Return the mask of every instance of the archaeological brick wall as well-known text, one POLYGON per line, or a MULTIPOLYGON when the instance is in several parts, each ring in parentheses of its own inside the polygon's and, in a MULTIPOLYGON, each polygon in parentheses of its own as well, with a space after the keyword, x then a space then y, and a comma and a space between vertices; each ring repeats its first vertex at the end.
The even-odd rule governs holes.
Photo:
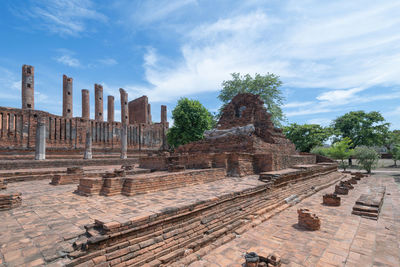
POLYGON ((152 123, 148 98, 144 96, 129 102, 129 114, 133 120, 128 119, 128 95, 121 87, 121 122, 114 122, 114 96, 108 96, 108 121, 104 122, 103 105, 103 85, 95 84, 94 100, 95 104, 95 120, 90 120, 90 91, 82 88, 82 117, 73 117, 73 78, 63 74, 63 96, 62 117, 47 112, 34 109, 34 66, 23 65, 21 85, 22 97, 22 109, 0 107, 0 152, 6 152, 12 150, 27 150, 35 148, 36 130, 39 120, 43 121, 46 127, 46 149, 57 151, 74 150, 84 150, 88 131, 92 140, 92 148, 97 149, 112 150, 121 148, 122 124, 127 124, 127 140, 128 148, 132 150, 163 150, 167 148, 165 136, 168 128, 168 123, 166 119, 166 106, 161 107, 162 123, 152 123))
POLYGON ((129 117, 129 122, 130 124, 139 123, 151 123, 151 118, 149 118, 149 110, 150 106, 148 103, 148 98, 147 96, 143 96, 133 100, 128 103, 129 117))
MULTIPOLYGON (((48 149, 58 149, 63 150, 84 149, 86 140, 86 129, 89 128, 91 133, 93 148, 120 149, 121 122, 106 122, 93 120, 89 120, 78 117, 68 118, 51 114, 47 112, 35 110, 0 107, 0 148, 21 149, 31 149, 35 147, 36 126, 39 118, 46 117, 46 145, 48 149)), ((167 130, 167 125, 160 123, 152 124, 134 124, 128 125, 128 148, 135 150, 159 150, 166 146, 164 136, 167 130)))

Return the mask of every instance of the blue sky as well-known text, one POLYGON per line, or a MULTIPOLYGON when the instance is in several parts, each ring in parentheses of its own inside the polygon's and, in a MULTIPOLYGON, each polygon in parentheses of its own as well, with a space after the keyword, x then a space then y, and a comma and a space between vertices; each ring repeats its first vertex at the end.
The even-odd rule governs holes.
POLYGON ((99 1, 89 0, 5 0, 0 2, 0 28, 2 39, 0 43, 0 106, 20 107, 21 65, 26 64, 35 66, 35 108, 60 115, 62 111, 62 74, 74 77, 74 116, 81 116, 81 89, 90 89, 92 116, 94 107, 94 83, 101 83, 104 87, 104 99, 110 94, 116 97, 116 120, 120 117, 119 88, 127 89, 130 100, 147 94, 151 103, 153 120, 160 121, 160 104, 168 105, 168 116, 171 121, 171 111, 180 97, 187 97, 200 100, 209 110, 216 111, 221 104, 217 98, 223 80, 229 79, 232 72, 264 74, 268 72, 278 74, 283 82, 282 91, 286 99, 284 109, 288 122, 328 124, 337 117, 353 110, 380 111, 395 130, 400 128, 400 1, 345 0, 341 1, 295 0, 291 1, 259 0, 234 1, 159 0, 136 1, 132 0, 99 1))

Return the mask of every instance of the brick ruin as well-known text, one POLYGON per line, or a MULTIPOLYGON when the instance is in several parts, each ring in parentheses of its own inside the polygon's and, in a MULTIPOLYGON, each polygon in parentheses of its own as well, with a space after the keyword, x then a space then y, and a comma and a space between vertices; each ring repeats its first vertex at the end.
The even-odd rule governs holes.
POLYGON ((305 164, 314 164, 318 161, 315 155, 300 153, 296 151, 294 144, 287 139, 283 134, 281 129, 274 127, 271 118, 259 96, 251 94, 237 94, 232 100, 224 109, 216 129, 205 132, 204 139, 181 146, 171 155, 148 157, 142 157, 140 160, 140 166, 144 168, 151 168, 154 170, 167 170, 170 164, 183 166, 187 169, 194 168, 205 168, 218 167, 225 168, 230 176, 242 176, 264 172, 273 171, 284 169, 294 165, 305 164))
POLYGON ((0 152, 6 154, 12 151, 20 153, 35 149, 36 130, 39 120, 43 120, 46 128, 46 149, 50 151, 76 151, 80 153, 84 150, 87 137, 86 133, 90 132, 93 149, 116 151, 120 150, 122 123, 126 123, 127 147, 130 151, 154 151, 166 149, 166 142, 165 135, 168 128, 168 123, 166 117, 166 106, 161 106, 161 123, 152 123, 147 95, 143 96, 128 103, 128 94, 121 88, 121 122, 114 121, 114 96, 108 96, 108 121, 104 122, 103 105, 103 86, 95 83, 95 119, 90 119, 90 94, 88 89, 82 89, 82 117, 73 117, 73 78, 63 75, 63 97, 62 116, 55 115, 44 111, 34 110, 34 66, 24 65, 22 69, 22 109, 4 107, 0 107, 0 152))
MULTIPOLYGON (((137 159, 123 157, 122 139, 125 135, 128 149, 159 150, 165 148, 165 135, 168 125, 165 106, 161 106, 161 123, 152 123, 148 99, 144 96, 129 102, 127 92, 120 88, 121 122, 103 121, 103 102, 101 85, 96 85, 95 120, 89 120, 89 92, 82 89, 82 102, 88 105, 82 107, 82 117, 61 117, 32 109, 16 110, 12 118, 19 137, 7 134, 9 148, 24 149, 35 147, 35 138, 44 138, 35 127, 40 124, 47 129, 46 149, 84 149, 91 140, 94 148, 107 148, 121 151, 121 158, 108 158, 93 160, 75 159, 46 161, 14 161, 13 165, 0 163, 0 170, 4 169, 4 182, 8 184, 3 201, 5 209, 15 208, 16 214, 29 211, 34 204, 45 218, 47 207, 41 207, 42 199, 25 188, 39 182, 47 194, 43 199, 67 217, 58 216, 53 228, 46 228, 45 236, 60 237, 49 246, 40 245, 36 256, 41 258, 46 265, 51 263, 68 266, 187 266, 213 249, 233 239, 301 200, 344 179, 347 175, 337 172, 337 164, 326 158, 297 152, 294 145, 273 124, 268 113, 259 97, 251 94, 239 94, 225 107, 216 129, 206 132, 202 140, 184 145, 171 152, 164 151, 151 155, 141 156, 137 159), (17 193, 20 180, 25 182, 24 194, 17 193), (150 134, 146 143, 143 135, 145 130, 150 134), (25 193, 35 201, 24 200, 25 193), (69 220, 74 220, 73 226, 69 220)), ((301 224, 307 224, 313 229, 319 229, 320 223, 317 217, 302 210, 301 224)), ((280 256, 268 257, 268 265, 280 266, 280 256)), ((72 87, 72 79, 66 78, 66 92, 72 87)), ((114 98, 108 97, 109 108, 114 105, 114 98)), ((90 149, 85 149, 85 155, 91 155, 90 149)))

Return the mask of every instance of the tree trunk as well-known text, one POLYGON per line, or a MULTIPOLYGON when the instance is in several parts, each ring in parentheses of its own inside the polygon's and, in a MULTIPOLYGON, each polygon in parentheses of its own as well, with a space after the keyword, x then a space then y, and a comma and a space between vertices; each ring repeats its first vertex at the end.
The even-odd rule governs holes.
POLYGON ((349 166, 352 166, 352 157, 350 156, 348 160, 349 166))

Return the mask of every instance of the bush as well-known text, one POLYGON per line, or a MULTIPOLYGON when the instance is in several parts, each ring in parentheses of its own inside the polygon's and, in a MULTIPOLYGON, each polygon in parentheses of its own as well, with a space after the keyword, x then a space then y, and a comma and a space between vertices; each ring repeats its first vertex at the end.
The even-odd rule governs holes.
POLYGON ((372 168, 376 167, 380 156, 373 148, 368 147, 364 146, 360 146, 355 149, 354 154, 354 155, 358 161, 359 165, 369 173, 371 173, 372 168))
POLYGON ((397 166, 397 161, 400 160, 400 144, 395 144, 391 150, 392 158, 394 162, 394 165, 397 166))
POLYGON ((344 138, 341 141, 334 143, 328 151, 328 155, 332 158, 342 161, 340 163, 340 167, 346 170, 347 164, 346 166, 345 160, 349 158, 353 153, 353 149, 349 149, 352 145, 352 141, 348 138, 344 138))
POLYGON ((310 151, 310 153, 315 154, 321 155, 322 156, 329 157, 329 148, 325 147, 318 146, 314 148, 310 151))

